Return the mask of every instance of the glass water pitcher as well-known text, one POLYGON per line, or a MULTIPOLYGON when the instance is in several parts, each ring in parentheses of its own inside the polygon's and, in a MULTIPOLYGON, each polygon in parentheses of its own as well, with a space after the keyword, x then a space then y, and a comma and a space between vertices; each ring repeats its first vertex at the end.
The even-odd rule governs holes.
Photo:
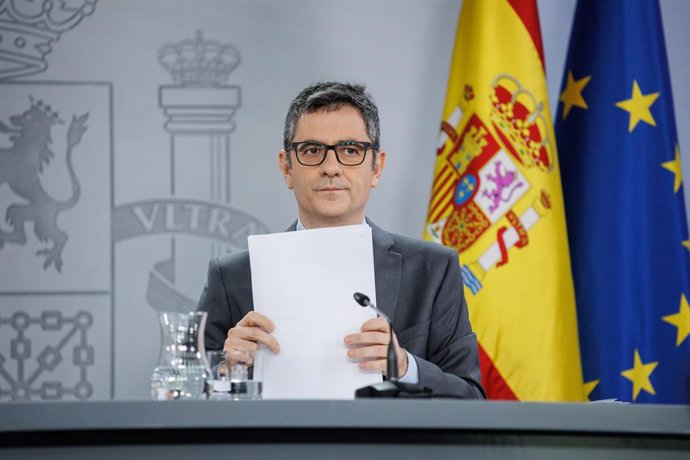
POLYGON ((206 399, 208 393, 207 382, 210 372, 205 354, 204 341, 204 332, 207 316, 207 312, 158 312, 161 330, 161 351, 157 367, 154 369, 151 379, 151 395, 153 400, 175 400, 206 399))

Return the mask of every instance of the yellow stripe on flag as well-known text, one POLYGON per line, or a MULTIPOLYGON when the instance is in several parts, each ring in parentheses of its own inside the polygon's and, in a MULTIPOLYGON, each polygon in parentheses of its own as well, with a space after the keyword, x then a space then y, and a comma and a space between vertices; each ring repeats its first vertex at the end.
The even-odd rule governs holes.
POLYGON ((484 383, 490 395, 498 398, 515 397, 520 400, 580 401, 585 399, 580 362, 575 305, 558 160, 540 51, 533 39, 539 28, 531 31, 524 15, 530 11, 536 15, 536 0, 464 0, 457 31, 444 111, 444 117, 424 237, 459 249, 472 324, 478 336, 481 349, 484 383), (497 374, 509 388, 504 392, 491 388, 497 374), (498 371, 492 374, 486 370, 492 366, 498 371))

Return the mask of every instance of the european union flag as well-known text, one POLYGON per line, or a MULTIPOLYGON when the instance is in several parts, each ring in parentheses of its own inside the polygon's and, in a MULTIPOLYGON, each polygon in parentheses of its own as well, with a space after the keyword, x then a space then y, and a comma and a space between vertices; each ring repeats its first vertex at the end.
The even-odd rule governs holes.
POLYGON ((665 46, 659 6, 656 0, 623 1, 617 0, 580 0, 575 15, 556 126, 574 279, 585 386, 591 400, 614 398, 625 401, 664 403, 688 403, 690 398, 690 244, 684 204, 682 175, 665 46))

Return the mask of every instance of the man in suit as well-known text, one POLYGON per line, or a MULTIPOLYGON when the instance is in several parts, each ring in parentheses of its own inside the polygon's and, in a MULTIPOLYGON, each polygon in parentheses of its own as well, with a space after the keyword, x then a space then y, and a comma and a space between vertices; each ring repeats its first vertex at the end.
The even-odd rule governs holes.
MULTIPOLYGON (((278 163, 288 188, 293 190, 298 206, 298 219, 288 230, 365 224, 372 228, 376 289, 379 308, 393 320, 394 340, 401 382, 419 383, 432 389, 433 393, 468 398, 485 398, 480 381, 477 340, 470 326, 457 253, 443 246, 386 232, 365 218, 365 208, 371 189, 377 185, 385 165, 386 154, 379 146, 380 133, 377 107, 363 86, 333 82, 314 84, 301 91, 291 104, 286 118, 283 149, 278 153, 278 163)), ((207 349, 245 350, 256 349, 260 343, 277 353, 281 347, 271 333, 275 327, 270 318, 253 311, 249 256, 248 251, 241 251, 210 261, 207 282, 199 302, 199 309, 207 312, 206 343, 207 349)), ((363 322, 360 332, 344 337, 349 361, 363 369, 386 371, 386 355, 390 338, 388 322, 379 317, 363 322)))

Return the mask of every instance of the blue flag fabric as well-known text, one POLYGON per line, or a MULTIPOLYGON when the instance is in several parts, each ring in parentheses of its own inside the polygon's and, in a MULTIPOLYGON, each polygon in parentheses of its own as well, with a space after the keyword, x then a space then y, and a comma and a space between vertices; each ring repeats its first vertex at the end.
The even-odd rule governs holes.
POLYGON ((590 400, 614 398, 624 401, 660 403, 689 403, 690 397, 690 247, 683 195, 683 185, 669 74, 659 5, 657 1, 580 0, 576 11, 557 118, 556 129, 575 286, 584 381, 590 400))

